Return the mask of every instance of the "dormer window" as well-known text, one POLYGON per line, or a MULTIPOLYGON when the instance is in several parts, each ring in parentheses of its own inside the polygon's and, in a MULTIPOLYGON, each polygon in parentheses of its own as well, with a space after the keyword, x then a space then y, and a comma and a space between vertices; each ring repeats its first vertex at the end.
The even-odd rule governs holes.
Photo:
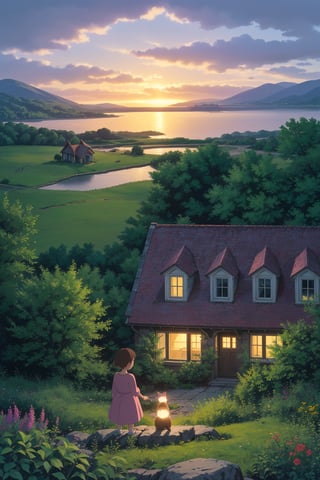
POLYGON ((314 302, 319 303, 319 292, 320 270, 320 262, 314 252, 308 248, 305 248, 295 259, 292 270, 291 276, 295 281, 295 304, 302 304, 306 302, 314 302))
POLYGON ((234 297, 235 283, 234 277, 223 269, 219 268, 210 274, 210 300, 213 302, 232 302, 234 297))
POLYGON ((164 273, 165 287, 165 301, 178 301, 183 302, 187 301, 193 286, 195 277, 197 273, 197 268, 191 251, 186 246, 182 246, 179 251, 174 253, 161 273, 164 273))
POLYGON ((252 285, 253 301, 260 303, 273 303, 276 301, 277 283, 277 279, 275 275, 267 269, 264 268, 252 275, 252 285))
POLYGON ((258 303, 275 303, 277 298, 278 282, 280 275, 280 270, 277 259, 267 246, 256 254, 250 269, 249 274, 252 278, 252 294, 253 302, 258 303))
POLYGON ((309 270, 306 270, 295 276, 295 302, 298 304, 308 302, 314 302, 319 303, 319 277, 315 274, 309 270))
POLYGON ((208 275, 210 279, 210 298, 211 302, 233 302, 235 293, 237 280, 239 272, 236 262, 230 250, 226 247, 215 257, 208 270, 206 275, 208 275))
POLYGON ((169 276, 170 288, 170 297, 174 297, 183 298, 184 294, 184 277, 181 275, 171 275, 169 276))
POLYGON ((165 275, 165 301, 188 301, 188 296, 192 288, 193 282, 193 278, 188 277, 188 275, 178 268, 174 267, 167 271, 165 275))

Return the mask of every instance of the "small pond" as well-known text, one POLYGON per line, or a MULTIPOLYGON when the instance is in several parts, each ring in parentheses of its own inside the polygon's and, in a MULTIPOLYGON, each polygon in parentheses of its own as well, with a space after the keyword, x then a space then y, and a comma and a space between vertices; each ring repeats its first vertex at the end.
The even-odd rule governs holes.
POLYGON ((149 180, 151 180, 150 173, 154 169, 148 165, 141 167, 136 167, 114 171, 103 173, 78 175, 53 184, 41 187, 41 189, 48 190, 59 190, 82 191, 87 191, 112 187, 128 183, 149 180))

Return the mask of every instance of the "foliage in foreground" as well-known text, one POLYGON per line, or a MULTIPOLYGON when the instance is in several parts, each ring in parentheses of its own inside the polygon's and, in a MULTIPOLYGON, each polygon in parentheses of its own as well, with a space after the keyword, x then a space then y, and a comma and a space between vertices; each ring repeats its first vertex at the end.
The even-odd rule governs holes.
POLYGON ((57 435, 57 426, 52 430, 47 429, 48 422, 43 409, 37 422, 34 410, 31 405, 29 412, 22 415, 17 406, 8 409, 7 413, 1 412, 0 421, 0 479, 5 480, 40 480, 65 480, 69 479, 80 480, 107 480, 111 478, 124 478, 122 472, 124 465, 124 460, 118 456, 104 463, 99 462, 101 455, 91 456, 83 452, 75 445, 71 443, 63 437, 57 435))
POLYGON ((319 438, 310 438, 309 434, 306 441, 297 435, 292 438, 284 438, 277 433, 271 435, 271 439, 268 443, 263 453, 258 455, 253 465, 251 473, 254 479, 263 480, 318 480, 320 477, 320 454, 318 446, 319 438))

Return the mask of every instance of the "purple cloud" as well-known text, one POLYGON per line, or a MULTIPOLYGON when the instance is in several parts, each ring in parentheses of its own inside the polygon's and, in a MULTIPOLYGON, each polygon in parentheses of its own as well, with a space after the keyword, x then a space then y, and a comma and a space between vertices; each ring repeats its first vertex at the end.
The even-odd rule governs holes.
POLYGON ((57 0, 53 2, 49 0, 11 0, 2 2, 0 9, 0 43, 2 51, 13 49, 18 49, 26 51, 34 51, 42 48, 53 49, 59 49, 66 48, 66 44, 60 42, 68 42, 78 37, 81 31, 96 28, 103 28, 123 18, 134 20, 147 13, 153 6, 164 7, 171 13, 178 17, 187 19, 191 22, 199 22, 203 28, 208 30, 223 26, 230 28, 257 24, 263 29, 272 28, 279 29, 287 35, 294 35, 300 38, 311 33, 316 25, 320 25, 320 10, 318 0, 305 0, 301 2, 289 0, 270 0, 266 2, 247 0, 119 0, 115 2, 105 2, 105 0, 90 0, 90 6, 86 0, 57 0))
POLYGON ((139 57, 152 58, 157 60, 161 60, 173 63, 181 63, 187 65, 207 65, 209 70, 215 70, 221 72, 229 68, 253 68, 275 63, 289 62, 290 60, 319 59, 319 51, 318 47, 320 40, 320 33, 313 31, 311 35, 306 39, 280 41, 276 40, 271 41, 267 41, 260 39, 254 39, 247 34, 232 38, 231 41, 219 40, 212 44, 201 42, 195 42, 190 45, 176 48, 167 48, 159 47, 146 50, 133 52, 139 57))
POLYGON ((113 83, 140 83, 144 80, 140 77, 135 77, 129 74, 125 74, 109 69, 106 70, 99 67, 90 67, 83 65, 76 66, 71 64, 61 67, 55 67, 36 61, 29 61, 25 58, 17 59, 12 55, 0 55, 0 63, 2 70, 7 78, 15 78, 28 83, 34 83, 36 78, 38 83, 49 83, 55 81, 60 81, 64 83, 70 83, 82 81, 88 84, 98 84, 102 82, 113 83))

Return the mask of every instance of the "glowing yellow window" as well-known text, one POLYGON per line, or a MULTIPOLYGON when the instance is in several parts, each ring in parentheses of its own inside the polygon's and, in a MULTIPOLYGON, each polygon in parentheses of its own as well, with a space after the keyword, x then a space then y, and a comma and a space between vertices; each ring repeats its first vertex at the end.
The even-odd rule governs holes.
POLYGON ((183 276, 171 276, 170 279, 170 296, 173 297, 179 298, 183 298, 184 294, 184 280, 183 276))
POLYGON ((185 333, 170 333, 169 336, 169 359, 172 360, 187 360, 187 334, 185 333))
POLYGON ((263 351, 262 336, 260 335, 252 335, 251 338, 250 352, 250 356, 253 358, 262 358, 263 356, 263 351))
POLYGON ((236 337, 234 336, 223 336, 222 339, 222 348, 225 349, 236 349, 236 337))
POLYGON ((160 350, 159 355, 159 356, 161 360, 165 359, 166 353, 166 334, 163 332, 159 332, 157 335, 158 349, 160 350))
POLYGON ((266 358, 273 358, 272 347, 275 345, 281 345, 282 341, 280 336, 278 335, 267 335, 266 338, 266 358))
POLYGON ((199 334, 191 334, 190 337, 190 348, 191 360, 194 361, 200 361, 201 357, 201 335, 199 334))

